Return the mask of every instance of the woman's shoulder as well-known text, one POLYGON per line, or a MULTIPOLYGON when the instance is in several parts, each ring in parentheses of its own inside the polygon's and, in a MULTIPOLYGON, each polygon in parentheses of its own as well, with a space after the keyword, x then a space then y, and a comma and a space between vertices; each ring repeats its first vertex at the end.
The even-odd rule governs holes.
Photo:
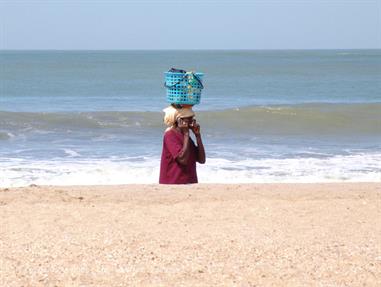
POLYGON ((164 133, 164 138, 176 138, 181 137, 181 132, 178 131, 174 128, 171 128, 167 129, 164 133))
POLYGON ((172 127, 167 129, 166 129, 164 133, 164 136, 168 135, 169 136, 180 134, 181 136, 181 132, 176 129, 177 128, 172 127))

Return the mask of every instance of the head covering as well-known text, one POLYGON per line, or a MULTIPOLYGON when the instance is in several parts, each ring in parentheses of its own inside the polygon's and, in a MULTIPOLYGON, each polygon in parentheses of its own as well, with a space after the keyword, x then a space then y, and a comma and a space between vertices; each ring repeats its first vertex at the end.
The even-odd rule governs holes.
POLYGON ((168 126, 167 130, 174 126, 178 119, 181 118, 193 117, 195 114, 191 107, 185 107, 177 109, 171 105, 172 106, 169 106, 163 110, 165 112, 164 119, 164 123, 168 126))

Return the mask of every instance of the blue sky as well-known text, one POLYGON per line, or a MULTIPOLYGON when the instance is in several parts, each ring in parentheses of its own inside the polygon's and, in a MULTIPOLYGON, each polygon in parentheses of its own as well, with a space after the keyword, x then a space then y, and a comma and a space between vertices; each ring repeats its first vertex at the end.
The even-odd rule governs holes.
POLYGON ((217 1, 211 0, 175 0, 159 1, 148 0, 134 1, 64 0, 36 1, 0 0, 0 49, 338 49, 381 48, 381 0, 348 0, 344 1, 334 0, 327 1, 319 0, 269 1, 241 0, 232 1, 224 0, 217 1))

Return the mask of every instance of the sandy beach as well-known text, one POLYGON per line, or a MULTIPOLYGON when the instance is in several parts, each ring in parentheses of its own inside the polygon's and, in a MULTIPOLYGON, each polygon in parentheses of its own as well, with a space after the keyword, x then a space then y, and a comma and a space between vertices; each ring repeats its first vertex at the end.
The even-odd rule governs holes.
POLYGON ((110 186, 32 186, 25 188, 0 189, 0 246, 0 286, 381 286, 381 183, 333 183, 328 184, 255 184, 227 185, 203 184, 184 186, 138 185, 110 186))

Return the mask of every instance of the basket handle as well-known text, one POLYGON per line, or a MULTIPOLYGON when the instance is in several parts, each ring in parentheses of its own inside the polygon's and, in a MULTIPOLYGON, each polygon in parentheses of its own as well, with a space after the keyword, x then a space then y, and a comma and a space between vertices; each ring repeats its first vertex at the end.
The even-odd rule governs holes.
POLYGON ((204 87, 201 81, 198 76, 194 73, 192 72, 193 75, 196 80, 197 80, 201 87, 202 90, 204 87))
POLYGON ((171 85, 167 85, 165 81, 164 83, 164 87, 168 88, 172 88, 183 81, 186 77, 186 74, 184 74, 183 78, 174 84, 170 86, 171 85))
MULTIPOLYGON (((187 74, 184 74, 183 78, 174 84, 172 85, 171 86, 166 84, 166 82, 164 82, 164 87, 168 88, 172 88, 183 81, 187 76, 187 74)), ((201 87, 202 90, 204 87, 201 81, 197 75, 195 73, 191 72, 195 79, 197 80, 201 87)))

